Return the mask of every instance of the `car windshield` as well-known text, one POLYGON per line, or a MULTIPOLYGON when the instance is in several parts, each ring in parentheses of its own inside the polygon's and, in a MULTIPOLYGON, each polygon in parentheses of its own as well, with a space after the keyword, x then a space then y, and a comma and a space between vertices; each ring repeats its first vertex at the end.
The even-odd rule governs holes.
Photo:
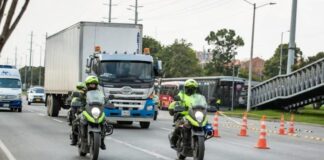
POLYGON ((191 96, 191 104, 192 108, 207 108, 207 104, 206 100, 204 96, 199 94, 195 94, 191 96))
POLYGON ((34 89, 35 93, 44 93, 44 89, 40 88, 36 88, 38 89, 34 89))
POLYGON ((108 62, 102 62, 101 65, 101 74, 100 76, 101 80, 108 82, 150 82, 154 81, 152 66, 152 62, 143 62, 123 61, 110 61, 108 62))
POLYGON ((21 81, 18 79, 2 78, 0 78, 0 88, 21 88, 21 81))

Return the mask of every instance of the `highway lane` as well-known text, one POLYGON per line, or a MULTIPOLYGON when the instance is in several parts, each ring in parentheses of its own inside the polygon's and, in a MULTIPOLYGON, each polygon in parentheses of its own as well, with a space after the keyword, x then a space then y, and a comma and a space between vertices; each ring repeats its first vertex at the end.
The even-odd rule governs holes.
MULTIPOLYGON (((60 111, 62 116, 54 118, 46 116, 46 108, 41 105, 33 105, 31 106, 25 106, 22 113, 16 113, 0 110, 0 139, 17 160, 26 160, 30 159, 35 160, 48 159, 53 160, 60 159, 75 160, 88 158, 80 158, 77 152, 77 148, 69 145, 69 134, 70 128, 67 124, 65 119, 66 111, 60 111)), ((324 142, 305 139, 298 137, 281 136, 274 134, 268 134, 267 139, 270 150, 259 150, 253 146, 257 143, 258 133, 253 131, 249 130, 249 137, 241 137, 237 136, 239 128, 224 125, 232 122, 222 117, 220 119, 220 138, 214 138, 206 142, 205 160, 225 159, 233 160, 240 159, 244 160, 275 159, 294 159, 298 160, 309 159, 320 159, 324 156, 323 149, 324 142)), ((114 130, 114 134, 106 139, 107 151, 100 151, 100 159, 124 160, 129 159, 134 160, 175 159, 176 154, 174 150, 170 149, 167 136, 172 129, 171 118, 166 111, 162 111, 159 115, 158 120, 151 125, 150 129, 141 129, 137 123, 132 126, 119 126, 114 130)), ((258 121, 249 121, 250 124, 259 125, 258 121)), ((311 126, 315 130, 321 130, 322 127, 311 126)), ((0 147, 0 160, 4 157, 0 147)), ((240 121, 240 119, 235 120, 240 121)))

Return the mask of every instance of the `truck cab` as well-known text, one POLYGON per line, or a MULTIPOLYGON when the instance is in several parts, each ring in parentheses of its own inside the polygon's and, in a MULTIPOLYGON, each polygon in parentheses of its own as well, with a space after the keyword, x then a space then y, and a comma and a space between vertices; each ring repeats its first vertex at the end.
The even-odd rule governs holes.
POLYGON ((0 65, 0 108, 8 108, 12 111, 16 111, 21 112, 22 110, 22 101, 21 97, 22 91, 21 84, 21 80, 19 72, 14 66, 4 65, 0 65))
POLYGON ((159 75, 161 68, 161 61, 154 63, 152 56, 144 54, 129 54, 125 53, 121 54, 116 53, 112 54, 100 54, 95 54, 89 57, 87 65, 87 72, 91 75, 96 75, 100 81, 99 85, 105 97, 113 97, 110 101, 110 106, 106 106, 105 109, 106 118, 110 121, 116 122, 119 124, 131 124, 139 121, 141 128, 149 128, 150 122, 152 122, 156 113, 155 110, 156 107, 153 99, 154 93, 154 88, 155 76, 159 75))

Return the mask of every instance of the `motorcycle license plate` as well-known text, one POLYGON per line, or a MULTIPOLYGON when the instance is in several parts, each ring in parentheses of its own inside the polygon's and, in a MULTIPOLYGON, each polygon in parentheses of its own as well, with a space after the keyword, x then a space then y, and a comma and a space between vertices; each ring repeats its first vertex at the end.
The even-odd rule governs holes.
POLYGON ((3 107, 9 107, 11 105, 7 104, 3 104, 3 107))
POLYGON ((130 111, 126 110, 124 112, 123 110, 121 114, 123 115, 121 116, 130 116, 130 111))

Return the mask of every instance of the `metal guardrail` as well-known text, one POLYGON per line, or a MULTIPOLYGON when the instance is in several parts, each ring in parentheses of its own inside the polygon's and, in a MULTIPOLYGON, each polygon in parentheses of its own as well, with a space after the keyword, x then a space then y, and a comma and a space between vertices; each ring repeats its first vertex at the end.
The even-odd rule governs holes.
MULTIPOLYGON (((320 95, 315 95, 312 98, 308 93, 324 86, 324 58, 297 70, 287 75, 280 75, 261 83, 257 85, 252 88, 251 107, 261 107, 266 105, 272 103, 272 104, 279 100, 289 102, 283 105, 292 105, 288 103, 294 103, 294 106, 297 100, 299 102, 295 105, 309 103, 311 102, 304 102, 301 97, 307 94, 304 99, 306 100, 310 98, 314 100, 314 97, 320 95), (293 102, 288 101, 298 96, 299 98, 293 102)), ((275 103, 279 105, 281 104, 275 103)))

